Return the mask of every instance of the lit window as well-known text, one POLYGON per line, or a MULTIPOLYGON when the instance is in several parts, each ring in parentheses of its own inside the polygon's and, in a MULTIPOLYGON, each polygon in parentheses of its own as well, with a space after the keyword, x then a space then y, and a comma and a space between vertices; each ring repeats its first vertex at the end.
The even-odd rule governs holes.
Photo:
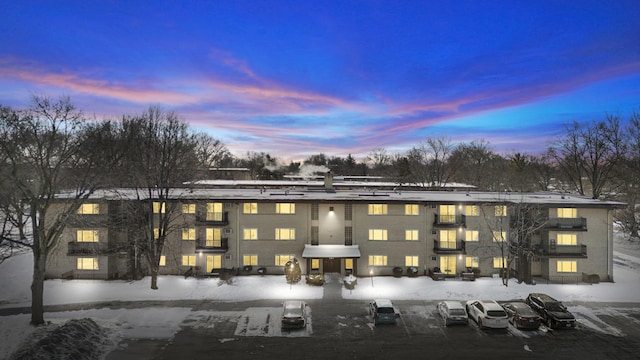
POLYGON ((243 206, 243 213, 246 214, 257 214, 258 212, 258 204, 256 203, 244 203, 243 206))
POLYGON ((507 216, 507 206, 503 205, 499 205, 495 206, 495 216, 498 217, 503 217, 507 216))
POLYGON ((557 261, 557 272, 561 273, 562 272, 568 272, 573 273, 577 272, 577 261, 557 261))
POLYGON ((166 257, 165 255, 161 255, 159 263, 159 266, 166 266, 166 257))
POLYGON ((465 233, 465 240, 468 242, 475 242, 479 241, 479 231, 475 230, 467 230, 465 233))
POLYGON ((577 218, 577 209, 575 208, 558 208, 557 214, 558 218, 577 218))
POLYGON ((386 229, 369 229, 369 240, 379 240, 384 241, 388 240, 387 231, 386 229))
POLYGON ((97 242, 99 241, 99 237, 98 230, 77 230, 77 241, 80 242, 97 242))
POLYGON ((77 258, 77 270, 99 270, 99 265, 98 258, 77 258))
POLYGON ((479 266, 479 257, 467 256, 465 260, 465 266, 471 268, 478 268, 479 266))
POLYGON ((493 268, 505 268, 505 259, 502 257, 494 257, 493 260, 493 268))
POLYGON ((195 240, 196 238, 196 229, 194 228, 184 228, 186 229, 182 229, 182 240, 195 240))
POLYGON ((387 213, 387 204, 369 204, 368 207, 368 214, 371 215, 386 215, 387 213))
POLYGON ((577 235, 575 234, 557 234, 557 245, 577 245, 577 235))
POLYGON ((287 262, 293 258, 295 256, 291 254, 278 254, 280 255, 275 255, 275 265, 278 266, 285 266, 287 262))
POLYGON ((258 230, 259 229, 253 228, 246 228, 244 229, 243 230, 243 239, 246 240, 257 240, 258 238, 258 234, 257 236, 258 230))
POLYGON ((205 240, 207 248, 208 247, 221 247, 221 229, 219 228, 207 228, 206 231, 206 236, 205 240))
POLYGON ((405 230, 405 239, 409 241, 415 241, 419 240, 419 231, 417 230, 405 230))
POLYGON ((387 264, 387 256, 381 255, 369 255, 369 266, 386 266, 387 264))
POLYGON ((345 260, 345 269, 348 270, 353 270, 353 259, 348 258, 346 259, 345 260))
POLYGON ((406 204, 405 207, 405 215, 419 215, 419 205, 417 204, 406 204))
POLYGON ((80 214, 99 214, 99 204, 82 204, 78 209, 77 213, 80 214))
POLYGON ((162 202, 153 202, 153 213, 157 214, 161 213, 165 213, 166 209, 166 203, 162 202))
POLYGON ((257 266, 258 262, 258 256, 256 255, 244 255, 243 258, 243 266, 257 266))
POLYGON ((276 240, 295 240, 295 228, 276 228, 275 231, 276 240))
POLYGON ((160 231, 159 228, 154 228, 153 231, 153 235, 155 240, 159 239, 160 234, 159 231, 160 231))
POLYGON ((439 260, 441 271, 442 272, 446 274, 456 274, 457 272, 457 256, 453 255, 450 255, 446 256, 440 256, 440 262, 439 260))
POLYGON ((196 205, 194 204, 182 204, 182 212, 185 214, 195 214, 196 210, 196 205))
POLYGON ((207 207, 206 220, 211 221, 222 221, 223 219, 223 204, 221 203, 207 203, 207 207))
POLYGON ((456 212, 455 214, 456 206, 454 205, 440 205, 439 208, 439 222, 442 223, 448 223, 446 224, 452 223, 450 224, 455 223, 456 217, 456 212))
POLYGON ((456 249, 457 231, 455 230, 442 230, 438 233, 440 233, 440 244, 439 244, 441 249, 456 249))
POLYGON ((405 256, 405 266, 415 266, 415 267, 419 266, 419 257, 417 256, 405 256))
POLYGON ((210 255, 206 256, 206 266, 205 271, 210 272, 214 269, 221 269, 222 267, 222 256, 220 255, 210 255))
POLYGON ((467 216, 479 216, 479 209, 477 205, 466 205, 465 210, 466 217, 467 216))
POLYGON ((276 206, 276 213, 281 214, 295 214, 295 204, 293 203, 277 203, 276 206))
POLYGON ((493 236, 493 241, 496 242, 503 242, 506 240, 507 236, 506 237, 506 232, 502 231, 494 231, 492 232, 493 236))
POLYGON ((312 259, 311 262, 311 269, 314 270, 318 270, 320 267, 320 260, 318 259, 312 259))
POLYGON ((195 266, 196 264, 196 256, 194 255, 183 255, 182 258, 182 265, 185 266, 195 266))

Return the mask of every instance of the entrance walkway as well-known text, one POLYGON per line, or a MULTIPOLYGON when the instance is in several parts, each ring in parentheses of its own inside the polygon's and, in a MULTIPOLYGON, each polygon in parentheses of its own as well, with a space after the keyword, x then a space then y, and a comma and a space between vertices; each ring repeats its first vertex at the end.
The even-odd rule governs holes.
POLYGON ((338 301, 342 300, 342 275, 338 273, 324 273, 325 281, 323 287, 324 292, 323 297, 323 302, 332 301, 338 301))

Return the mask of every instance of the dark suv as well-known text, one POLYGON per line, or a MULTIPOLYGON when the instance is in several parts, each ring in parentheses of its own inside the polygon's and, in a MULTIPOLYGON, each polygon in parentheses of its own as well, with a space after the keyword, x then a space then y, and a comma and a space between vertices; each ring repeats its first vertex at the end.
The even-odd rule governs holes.
POLYGON ((540 293, 530 293, 526 299, 526 303, 534 310, 538 313, 549 328, 571 328, 576 326, 576 319, 561 302, 548 295, 540 293))

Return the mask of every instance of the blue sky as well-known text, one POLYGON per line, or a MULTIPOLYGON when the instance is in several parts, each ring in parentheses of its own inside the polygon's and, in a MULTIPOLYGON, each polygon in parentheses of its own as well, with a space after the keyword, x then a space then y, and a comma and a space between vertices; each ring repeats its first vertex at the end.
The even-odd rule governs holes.
POLYGON ((567 122, 598 120, 611 113, 625 119, 640 106, 640 1, 258 1, 248 1, 4 1, 0 15, 0 104, 26 107, 32 94, 52 96, 69 95, 74 103, 88 114, 115 119, 124 114, 138 114, 154 103, 175 111, 194 127, 222 140, 238 157, 249 151, 266 152, 285 160, 299 160, 318 153, 341 156, 352 154, 359 160, 380 146, 391 152, 402 152, 429 137, 449 137, 455 142, 485 139, 500 153, 517 151, 535 154, 545 149, 563 130, 567 122))

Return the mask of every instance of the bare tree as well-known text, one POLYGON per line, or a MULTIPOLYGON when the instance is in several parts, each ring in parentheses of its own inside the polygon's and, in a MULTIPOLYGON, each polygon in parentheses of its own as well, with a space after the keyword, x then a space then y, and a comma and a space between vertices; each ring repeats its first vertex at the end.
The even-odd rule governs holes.
POLYGON ((504 166, 505 160, 494 152, 490 147, 489 143, 483 140, 460 144, 456 147, 449 158, 449 164, 457 170, 453 180, 460 182, 477 186, 479 190, 498 191, 504 190, 503 182, 504 166))
POLYGON ((409 150, 406 157, 406 166, 405 170, 409 175, 411 182, 420 186, 429 188, 445 186, 451 179, 454 169, 448 161, 453 149, 453 146, 450 139, 444 138, 428 138, 422 144, 409 150))
POLYGON ((208 134, 204 133, 198 133, 194 135, 195 147, 195 156, 200 166, 204 168, 219 167, 231 166, 233 162, 233 157, 227 148, 220 140, 214 138, 208 134))
POLYGON ((627 203, 626 207, 616 213, 616 218, 622 226, 625 233, 629 235, 630 239, 636 239, 640 238, 640 139, 640 113, 633 112, 629 120, 627 131, 629 136, 627 152, 622 166, 620 170, 617 174, 623 186, 622 195, 622 200, 627 203))

